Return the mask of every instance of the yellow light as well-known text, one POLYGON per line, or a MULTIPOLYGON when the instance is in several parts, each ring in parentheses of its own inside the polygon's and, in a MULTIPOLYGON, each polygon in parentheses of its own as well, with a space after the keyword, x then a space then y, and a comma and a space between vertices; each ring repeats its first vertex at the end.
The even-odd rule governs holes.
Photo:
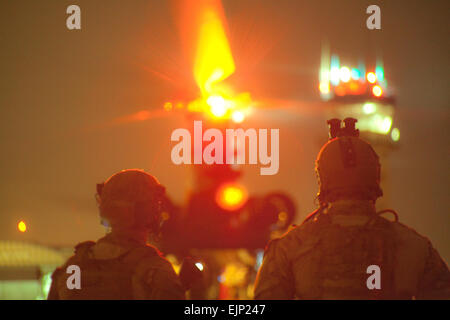
POLYGON ((173 109, 173 106, 171 102, 166 102, 164 105, 164 110, 169 111, 173 109))
POLYGON ((226 210, 236 210, 243 206, 248 198, 246 190, 242 186, 235 184, 228 184, 221 187, 218 191, 216 195, 216 201, 218 205, 222 208, 226 210))
POLYGON ((247 278, 248 270, 247 266, 243 265, 239 263, 228 263, 225 267, 225 269, 221 275, 219 281, 225 285, 228 286, 239 286, 245 284, 247 278))
POLYGON ((211 108, 211 113, 216 117, 223 117, 227 111, 226 106, 226 102, 224 98, 220 96, 217 95, 213 95, 208 98, 206 102, 211 108))
POLYGON ((393 128, 391 133, 391 137, 394 142, 395 142, 399 141, 400 137, 400 130, 397 128, 393 128))
POLYGON ((365 103, 363 106, 363 112, 366 114, 371 114, 375 112, 376 112, 376 105, 373 103, 365 103))
POLYGON ((340 70, 340 79, 345 83, 349 81, 351 77, 351 72, 349 68, 344 66, 340 70))
POLYGON ((27 228, 26 223, 22 220, 18 223, 18 227, 17 225, 19 231, 23 233, 27 230, 27 228))
POLYGON ((392 118, 388 116, 387 117, 386 116, 381 124, 380 128, 382 131, 383 132, 387 134, 390 130, 392 123, 392 118))
POLYGON ((195 36, 195 47, 193 69, 194 76, 196 83, 200 90, 201 96, 197 99, 188 103, 187 108, 189 112, 204 112, 212 118, 216 120, 230 120, 238 123, 243 121, 247 113, 243 111, 249 108, 251 100, 249 93, 242 93, 236 94, 232 88, 223 81, 235 72, 235 65, 225 30, 225 19, 222 6, 220 0, 201 0, 193 2, 192 7, 193 16, 187 20, 195 25, 192 31, 195 36), (238 109, 240 112, 235 113, 238 109))
POLYGON ((373 84, 374 83, 376 82, 377 78, 375 73, 373 72, 368 72, 366 76, 368 82, 373 84))
POLYGON ((328 94, 330 91, 330 84, 327 82, 321 82, 319 86, 319 89, 322 94, 328 94))
POLYGON ((181 264, 178 260, 175 255, 171 254, 168 254, 166 257, 167 260, 172 264, 173 268, 177 275, 178 273, 179 275, 181 268, 181 264))
POLYGON ((356 82, 350 82, 349 87, 352 92, 354 92, 358 91, 359 87, 358 83, 356 82))
POLYGON ((381 96, 383 92, 382 88, 378 85, 375 85, 372 89, 372 94, 373 92, 374 96, 379 97, 381 96))
POLYGON ((206 96, 213 93, 213 84, 225 79, 235 72, 235 67, 231 51, 224 29, 224 27, 219 14, 220 8, 213 6, 211 2, 210 5, 204 6, 200 15, 200 24, 196 55, 194 65, 194 77, 203 95, 206 96))
POLYGON ((238 110, 237 110, 232 113, 232 120, 236 123, 242 123, 245 118, 245 116, 243 112, 238 110))

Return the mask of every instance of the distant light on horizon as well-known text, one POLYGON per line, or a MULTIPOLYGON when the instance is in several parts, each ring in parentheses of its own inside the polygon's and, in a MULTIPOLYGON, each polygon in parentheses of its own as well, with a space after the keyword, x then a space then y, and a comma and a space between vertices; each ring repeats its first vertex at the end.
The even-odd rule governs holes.
POLYGON ((399 141, 400 137, 400 130, 397 128, 393 128, 391 133, 391 137, 394 142, 395 142, 399 141))
POLYGON ((374 96, 379 97, 382 95, 383 91, 381 87, 377 85, 372 88, 372 93, 373 91, 374 96))
POLYGON ((365 103, 363 106, 363 112, 366 114, 371 114, 375 112, 376 112, 376 105, 373 103, 365 103))
POLYGON ((373 84, 374 83, 376 82, 377 78, 375 73, 373 72, 368 72, 366 76, 368 82, 373 84))
POLYGON ((351 72, 349 68, 344 66, 340 68, 340 80, 344 82, 345 83, 349 81, 350 81, 351 77, 351 72))

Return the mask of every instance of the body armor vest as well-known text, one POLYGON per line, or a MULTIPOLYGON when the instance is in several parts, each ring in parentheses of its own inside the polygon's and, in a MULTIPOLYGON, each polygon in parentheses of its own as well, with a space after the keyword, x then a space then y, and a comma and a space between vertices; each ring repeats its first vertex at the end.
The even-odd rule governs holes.
POLYGON ((134 272, 139 262, 143 259, 153 257, 159 254, 154 248, 147 246, 137 247, 126 252, 118 257, 111 259, 95 259, 88 256, 89 250, 96 242, 89 241, 77 245, 74 256, 71 257, 64 266, 56 271, 54 281, 58 281, 58 291, 60 299, 69 300, 94 300, 98 299, 111 300, 134 299, 132 280, 134 272), (81 289, 68 289, 66 282, 69 276, 65 271, 69 265, 75 265, 79 266, 81 273, 81 289))

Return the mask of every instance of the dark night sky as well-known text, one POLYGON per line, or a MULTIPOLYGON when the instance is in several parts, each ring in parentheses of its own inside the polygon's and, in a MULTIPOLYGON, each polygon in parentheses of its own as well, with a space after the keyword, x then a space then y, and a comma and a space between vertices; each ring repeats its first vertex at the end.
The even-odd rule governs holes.
MULTIPOLYGON (((0 173, 0 240, 28 240, 50 245, 73 245, 79 241, 98 238, 104 232, 99 224, 94 197, 96 184, 122 168, 142 168, 156 175, 178 203, 183 200, 191 182, 190 168, 174 166, 170 160, 170 134, 174 128, 191 126, 180 117, 164 117, 132 124, 108 125, 114 119, 146 109, 160 109, 165 101, 175 98, 191 99, 196 94, 192 76, 192 63, 183 52, 173 10, 169 3, 161 1, 18 1, 1 1, 0 8, 1 69, 0 120, 0 173), (65 25, 66 7, 71 4, 79 4, 82 11, 82 31, 68 31, 65 25), (15 225, 21 219, 27 220, 29 232, 19 235, 15 225), (175 83, 164 80, 148 70, 154 70, 174 79, 175 83)), ((314 171, 314 160, 327 132, 318 107, 317 79, 322 39, 327 38, 333 49, 348 59, 371 56, 378 50, 383 54, 386 76, 397 92, 398 109, 395 122, 401 131, 401 148, 390 155, 388 169, 390 189, 389 204, 399 212, 402 221, 431 239, 446 261, 450 261, 448 186, 450 181, 448 166, 449 156, 449 49, 448 1, 267 1, 231 0, 224 3, 233 55, 236 61, 236 72, 232 80, 255 98, 298 101, 296 110, 274 109, 263 111, 247 124, 257 128, 280 128, 280 170, 277 176, 259 176, 257 168, 247 168, 244 182, 252 192, 260 194, 276 189, 284 190, 296 198, 301 219, 315 207, 313 201, 317 188, 314 171), (368 31, 365 27, 365 9, 370 3, 381 6, 382 31, 368 31)))

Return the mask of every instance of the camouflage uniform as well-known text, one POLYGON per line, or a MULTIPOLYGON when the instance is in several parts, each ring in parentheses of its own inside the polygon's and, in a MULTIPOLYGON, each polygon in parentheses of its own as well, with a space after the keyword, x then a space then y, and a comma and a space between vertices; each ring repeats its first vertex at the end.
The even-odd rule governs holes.
POLYGON ((149 245, 145 246, 132 241, 122 240, 117 241, 110 233, 96 242, 83 242, 76 246, 74 255, 67 261, 65 265, 57 269, 52 276, 52 285, 48 299, 62 299, 66 300, 79 299, 87 300, 98 299, 114 300, 119 299, 185 299, 185 293, 178 278, 171 265, 160 253, 157 249, 149 245), (65 271, 69 265, 79 265, 81 272, 81 289, 68 289, 66 282, 69 275, 65 271))
POLYGON ((185 294, 180 282, 171 265, 153 246, 146 245, 148 234, 158 234, 161 221, 161 203, 164 193, 164 187, 160 185, 156 178, 141 170, 131 169, 122 171, 112 176, 104 183, 97 185, 97 196, 102 222, 111 228, 111 232, 96 243, 91 241, 81 243, 75 247, 75 254, 61 267, 54 271, 52 285, 48 299, 185 299, 185 294), (71 274, 66 273, 67 267, 71 265, 77 265, 80 269, 81 277, 81 289, 68 289, 67 281, 71 274))
POLYGON ((328 212, 293 229, 281 238, 273 241, 268 245, 262 266, 258 274, 255 290, 255 299, 412 299, 450 299, 450 275, 448 267, 431 244, 429 240, 399 222, 392 222, 375 214, 374 208, 366 201, 337 201, 329 208, 328 212), (379 265, 381 272, 381 289, 368 290, 366 283, 367 279, 370 275, 365 272, 370 265, 379 265))
POLYGON ((309 299, 450 299, 450 276, 448 267, 428 240, 409 228, 397 222, 392 222, 381 217, 375 211, 375 202, 382 194, 380 187, 380 165, 378 156, 370 144, 359 138, 359 130, 355 129, 356 119, 347 118, 343 129, 339 119, 329 120, 330 130, 330 141, 323 146, 316 161, 316 170, 319 180, 319 192, 317 196, 320 206, 302 225, 293 229, 280 239, 271 242, 268 246, 263 263, 257 277, 255 288, 255 299, 290 299, 294 298, 309 299), (373 271, 367 269, 374 264, 380 268, 381 288, 369 289, 367 282, 373 271))

